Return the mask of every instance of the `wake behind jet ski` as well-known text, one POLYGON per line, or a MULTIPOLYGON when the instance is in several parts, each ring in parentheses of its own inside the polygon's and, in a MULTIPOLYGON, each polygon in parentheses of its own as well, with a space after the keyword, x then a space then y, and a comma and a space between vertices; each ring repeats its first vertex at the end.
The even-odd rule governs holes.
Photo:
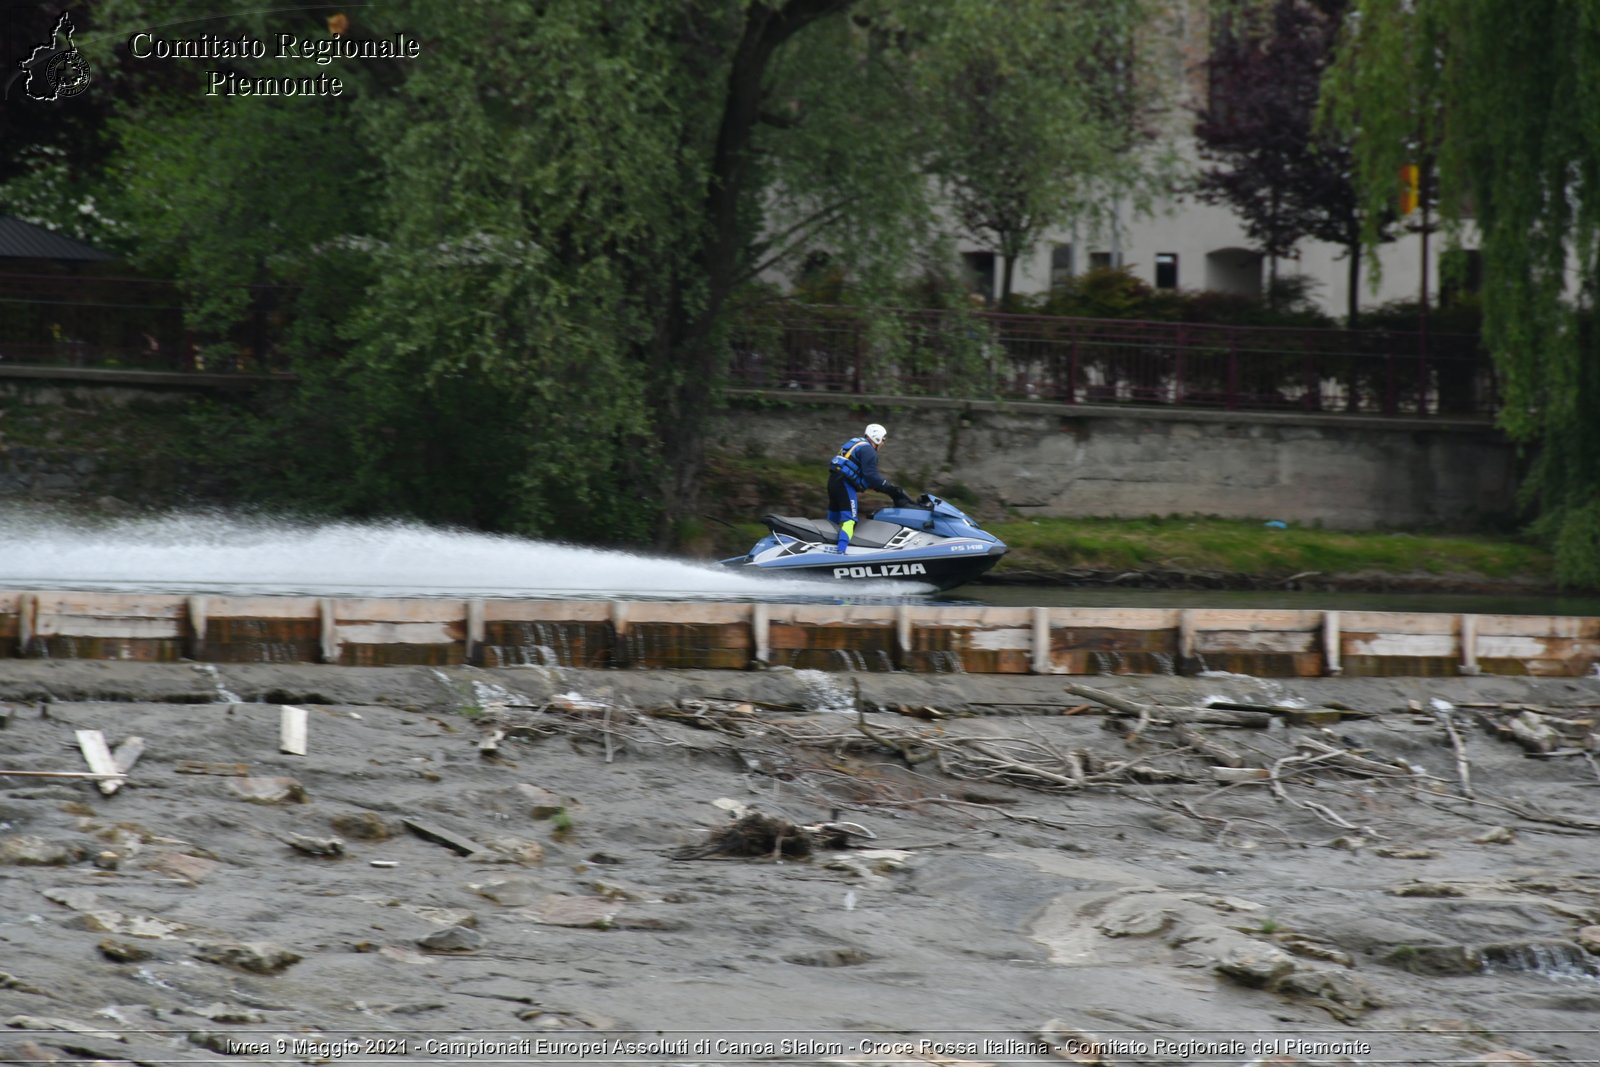
POLYGON ((970 582, 992 568, 1006 552, 1008 547, 949 502, 925 494, 917 500, 878 510, 873 516, 857 523, 843 553, 838 552, 839 526, 829 520, 768 515, 761 519, 771 532, 755 544, 748 554, 723 560, 724 565, 755 568, 768 573, 846 582, 894 580, 930 585, 941 591, 970 582))

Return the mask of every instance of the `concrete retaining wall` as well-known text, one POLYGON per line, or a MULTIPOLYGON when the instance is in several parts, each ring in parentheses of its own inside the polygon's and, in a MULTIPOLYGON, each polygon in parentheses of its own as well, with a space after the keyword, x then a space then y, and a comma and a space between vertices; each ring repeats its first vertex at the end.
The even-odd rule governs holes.
POLYGON ((1469 530, 1513 511, 1518 467, 1513 447, 1487 423, 1474 421, 1045 404, 1011 404, 746 391, 734 394, 734 411, 718 420, 715 438, 721 448, 817 465, 820 501, 826 461, 836 447, 870 421, 883 422, 891 432, 880 462, 886 476, 914 491, 930 486, 960 484, 980 500, 1047 516, 1102 517, 1197 515, 1284 521, 1347 529, 1436 527, 1469 530))
MULTIPOLYGON (((711 447, 816 465, 820 510, 826 460, 839 443, 873 420, 888 424, 892 434, 882 462, 886 475, 914 490, 960 485, 983 502, 1047 516, 1102 517, 1197 515, 1284 521, 1346 529, 1401 528, 1476 529, 1513 512, 1518 466, 1513 446, 1484 421, 1039 403, 1010 403, 777 391, 734 390, 731 411, 716 416, 711 447)), ((281 385, 286 379, 241 375, 195 375, 0 367, 0 404, 62 409, 62 426, 93 428, 119 409, 144 406, 176 411, 193 392, 281 385)), ((0 425, 0 492, 66 497, 108 491, 94 446, 17 447, 0 425)))

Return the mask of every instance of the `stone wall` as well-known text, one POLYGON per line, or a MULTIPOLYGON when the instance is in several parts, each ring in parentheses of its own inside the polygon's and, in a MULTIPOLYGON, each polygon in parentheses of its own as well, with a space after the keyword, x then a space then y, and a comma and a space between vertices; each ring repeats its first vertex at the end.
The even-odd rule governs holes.
POLYGON ((818 464, 819 491, 826 459, 840 442, 871 421, 884 422, 891 434, 880 461, 885 475, 909 489, 961 486, 978 500, 1043 516, 1122 517, 1197 515, 1284 521, 1349 529, 1432 527, 1467 531, 1503 518, 1513 510, 1518 468, 1514 448, 1487 423, 1459 420, 1097 407, 855 397, 740 393, 715 429, 720 448, 818 464))
MULTIPOLYGON (((838 444, 875 420, 891 430, 881 464, 886 475, 912 491, 962 488, 984 508, 1007 507, 1042 516, 1109 517, 1200 515, 1293 522, 1345 529, 1400 528, 1476 529, 1505 519, 1513 509, 1519 467, 1514 446, 1481 421, 964 401, 735 390, 727 412, 714 417, 712 448, 816 465, 818 510, 822 505, 826 461, 838 444)), ((108 494, 141 504, 164 498, 207 499, 221 490, 201 483, 170 445, 177 420, 201 385, 196 376, 165 375, 159 388, 127 373, 90 382, 0 380, 0 497, 67 498, 108 494)), ((237 376, 213 388, 242 385, 237 376)))

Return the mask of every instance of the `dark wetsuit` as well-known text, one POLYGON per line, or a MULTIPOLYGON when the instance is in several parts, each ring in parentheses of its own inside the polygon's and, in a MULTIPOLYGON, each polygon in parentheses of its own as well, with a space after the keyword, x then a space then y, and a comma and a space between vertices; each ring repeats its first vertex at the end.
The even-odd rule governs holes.
POLYGON ((857 493, 873 488, 896 498, 904 495, 900 488, 880 475, 878 468, 876 447, 865 437, 856 437, 845 442, 831 462, 828 484, 828 520, 840 526, 836 550, 842 553, 851 539, 858 516, 857 493))

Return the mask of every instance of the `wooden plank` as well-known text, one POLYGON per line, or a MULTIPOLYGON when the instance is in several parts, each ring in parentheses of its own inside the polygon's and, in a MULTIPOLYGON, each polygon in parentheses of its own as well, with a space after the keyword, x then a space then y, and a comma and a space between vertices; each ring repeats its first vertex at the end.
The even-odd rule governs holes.
POLYGON ((432 843, 438 844, 462 856, 469 856, 481 850, 480 846, 472 840, 433 824, 405 816, 401 821, 407 829, 417 836, 432 843))
POLYGON ((280 724, 280 753, 302 756, 307 755, 307 710, 300 707, 284 705, 281 709, 280 724))
POLYGON ((1456 616, 1444 613, 1423 613, 1344 611, 1341 618, 1342 629, 1347 632, 1402 635, 1414 634, 1445 635, 1454 638, 1458 629, 1456 616))
POLYGON ((1048 609, 1041 607, 1033 608, 1032 653, 1030 664, 1031 674, 1048 674, 1052 672, 1052 660, 1051 633, 1048 609))
POLYGON ((211 620, 232 619, 314 619, 318 617, 318 598, 309 597, 229 596, 208 597, 208 616, 211 620))
MULTIPOLYGON (((132 736, 126 739, 120 744, 112 755, 114 769, 123 776, 127 776, 142 754, 145 744, 143 737, 132 736)), ((122 781, 101 780, 98 787, 104 794, 109 795, 117 791, 122 781)))
POLYGON ((751 605, 751 637, 755 660, 763 664, 769 663, 771 658, 769 606, 764 602, 756 602, 751 605))
POLYGON ((119 639, 176 639, 184 636, 185 624, 178 619, 125 617, 121 618, 46 614, 41 614, 37 621, 36 635, 42 637, 58 636, 63 637, 119 639))
POLYGON ((206 639, 207 619, 207 598, 203 596, 189 596, 187 600, 188 640, 188 654, 191 659, 200 660, 204 658, 203 653, 206 639))
POLYGON ((1340 634, 1341 625, 1340 612, 1335 610, 1324 611, 1321 638, 1326 674, 1337 676, 1342 673, 1340 654, 1341 647, 1340 634))
POLYGON ((484 604, 485 622, 566 622, 581 623, 610 621, 611 605, 603 601, 581 601, 571 602, 555 601, 487 600, 484 604))
POLYGON ((337 623, 334 628, 334 640, 339 645, 364 645, 415 644, 421 645, 452 644, 462 639, 461 620, 455 619, 448 622, 380 622, 337 623))
POLYGON ((24 593, 19 596, 18 605, 18 623, 17 646, 19 655, 25 656, 29 654, 33 641, 37 619, 38 596, 32 593, 24 593))
MULTIPOLYGON (((737 624, 748 625, 748 606, 741 604, 733 603, 616 602, 625 606, 627 623, 631 626, 654 623, 699 624, 737 624)), ((774 618, 778 618, 780 605, 774 605, 774 618)))
POLYGON ((1198 655, 1219 653, 1252 652, 1295 653, 1318 651, 1321 633, 1314 631, 1208 630, 1200 630, 1196 636, 1198 655))
POLYGON ((425 599, 344 597, 333 599, 332 604, 336 620, 341 624, 368 623, 451 623, 458 624, 463 620, 459 602, 447 599, 425 599))
POLYGON ((1286 609, 1222 609, 1192 608, 1195 629, 1201 633, 1208 631, 1233 631, 1248 632, 1263 631, 1310 632, 1319 631, 1323 620, 1321 611, 1286 609))
POLYGON ((41 611, 53 615, 119 618, 164 618, 176 621, 185 617, 187 597, 175 594, 111 593, 64 591, 36 592, 41 611))
POLYGON ((1479 615, 1477 625, 1479 633, 1483 635, 1519 635, 1560 637, 1600 641, 1600 617, 1479 615))
POLYGON ((1001 650, 1029 651, 1035 648, 1035 632, 1033 626, 1025 628, 985 629, 972 629, 966 648, 974 651, 1001 650))
POLYGON ((0 769, 0 777, 12 777, 62 779, 95 780, 103 782, 109 778, 121 778, 121 775, 107 775, 94 772, 64 772, 0 769))
POLYGON ((1179 609, 1149 608, 1051 608, 1050 615, 1052 627, 1059 628, 1148 630, 1173 629, 1179 625, 1179 609))
POLYGON ((185 760, 179 760, 174 766, 175 773, 241 777, 248 777, 251 772, 247 763, 227 763, 185 760))
POLYGON ((318 601, 318 612, 320 623, 320 651, 323 662, 334 664, 340 662, 340 653, 335 612, 332 599, 323 598, 318 601))
POLYGON ((102 792, 113 793, 119 788, 124 776, 118 770, 101 731, 80 729, 74 732, 81 752, 92 773, 106 780, 101 782, 102 792), (109 784, 112 788, 106 789, 109 784))
POLYGON ((466 601, 464 610, 467 647, 465 653, 465 659, 470 664, 481 665, 482 650, 485 644, 486 630, 484 603, 481 599, 471 599, 466 601))
POLYGON ((38 623, 38 593, 23 593, 16 603, 16 650, 19 656, 27 656, 34 647, 34 628, 38 623))
MULTIPOLYGON (((1438 633, 1411 633, 1347 634, 1344 649, 1346 655, 1421 657, 1457 657, 1457 636, 1451 632, 1438 633)), ((1453 616, 1445 616, 1445 620, 1453 624, 1453 616)))

